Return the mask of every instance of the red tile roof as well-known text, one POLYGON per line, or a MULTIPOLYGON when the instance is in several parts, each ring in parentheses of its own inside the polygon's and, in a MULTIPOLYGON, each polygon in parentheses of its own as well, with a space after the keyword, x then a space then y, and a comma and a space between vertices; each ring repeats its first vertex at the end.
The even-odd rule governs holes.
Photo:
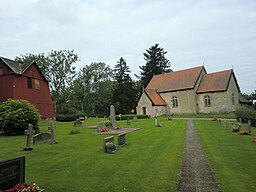
POLYGON ((164 92, 182 90, 188 89, 192 89, 194 88, 202 70, 205 70, 203 66, 199 66, 201 67, 197 67, 178 71, 174 72, 165 73, 165 74, 154 75, 153 77, 146 88, 147 89, 154 89, 158 91, 156 92, 164 92))
POLYGON ((154 104, 152 105, 159 106, 165 106, 166 104, 162 97, 156 92, 156 90, 149 89, 145 89, 145 92, 146 94, 152 102, 154 104))
MULTIPOLYGON (((215 92, 220 91, 226 91, 228 87, 229 82, 232 74, 233 74, 233 70, 227 70, 219 72, 218 72, 206 74, 203 76, 197 91, 197 93, 215 92)), ((236 79, 235 80, 236 82, 236 79)))

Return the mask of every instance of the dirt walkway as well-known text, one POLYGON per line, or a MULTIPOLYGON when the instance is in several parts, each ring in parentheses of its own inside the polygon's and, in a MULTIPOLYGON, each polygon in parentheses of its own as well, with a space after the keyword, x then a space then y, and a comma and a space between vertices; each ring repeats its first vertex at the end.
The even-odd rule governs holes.
POLYGON ((215 179, 213 172, 209 166, 208 161, 203 151, 201 144, 197 135, 196 130, 191 119, 187 121, 187 125, 184 151, 180 179, 177 188, 177 192, 217 192, 221 191, 215 179))

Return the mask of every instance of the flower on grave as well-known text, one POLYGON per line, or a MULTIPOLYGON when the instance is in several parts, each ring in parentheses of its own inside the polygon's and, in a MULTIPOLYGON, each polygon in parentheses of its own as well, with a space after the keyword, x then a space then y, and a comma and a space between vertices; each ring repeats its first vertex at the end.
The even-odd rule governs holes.
POLYGON ((252 139, 252 142, 256 143, 256 137, 252 139))
POLYGON ((100 129, 100 132, 108 132, 108 128, 104 127, 100 129))
POLYGON ((117 129, 121 129, 123 128, 119 125, 118 125, 114 128, 117 129))
POLYGON ((42 192, 45 190, 43 189, 42 189, 35 184, 37 183, 32 183, 28 185, 23 183, 20 183, 16 185, 12 188, 4 191, 0 190, 0 192, 42 192))

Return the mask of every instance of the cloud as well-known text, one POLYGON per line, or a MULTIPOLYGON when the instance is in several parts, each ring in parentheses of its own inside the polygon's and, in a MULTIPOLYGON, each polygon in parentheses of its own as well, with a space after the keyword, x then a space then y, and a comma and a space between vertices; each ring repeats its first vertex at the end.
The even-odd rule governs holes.
POLYGON ((139 66, 144 65, 143 52, 156 43, 168 51, 167 56, 171 62, 174 70, 182 69, 205 64, 207 71, 211 72, 228 69, 233 66, 242 91, 253 92, 256 86, 256 78, 252 73, 256 68, 255 62, 256 42, 256 2, 247 0, 203 1, 194 1, 190 0, 180 1, 158 0, 132 0, 128 1, 106 0, 97 1, 91 0, 76 0, 72 1, 64 0, 60 1, 56 0, 11 0, 0 2, 0 23, 1 27, 0 38, 1 47, 0 48, 1 56, 12 58, 21 54, 30 53, 46 53, 58 49, 74 49, 80 57, 81 61, 77 64, 78 68, 95 61, 103 61, 113 67, 120 57, 124 57, 133 73, 139 74, 139 66))

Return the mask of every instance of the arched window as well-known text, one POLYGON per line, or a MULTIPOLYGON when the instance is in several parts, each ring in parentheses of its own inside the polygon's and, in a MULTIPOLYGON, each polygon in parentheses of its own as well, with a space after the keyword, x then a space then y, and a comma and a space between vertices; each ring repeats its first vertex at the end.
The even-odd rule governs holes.
POLYGON ((173 96, 172 99, 173 107, 176 108, 178 107, 178 100, 176 96, 173 96))
POLYGON ((235 97, 233 92, 232 95, 232 105, 235 105, 235 97))
POLYGON ((205 95, 207 96, 204 96, 204 102, 206 107, 212 106, 211 105, 211 99, 209 95, 205 95))

